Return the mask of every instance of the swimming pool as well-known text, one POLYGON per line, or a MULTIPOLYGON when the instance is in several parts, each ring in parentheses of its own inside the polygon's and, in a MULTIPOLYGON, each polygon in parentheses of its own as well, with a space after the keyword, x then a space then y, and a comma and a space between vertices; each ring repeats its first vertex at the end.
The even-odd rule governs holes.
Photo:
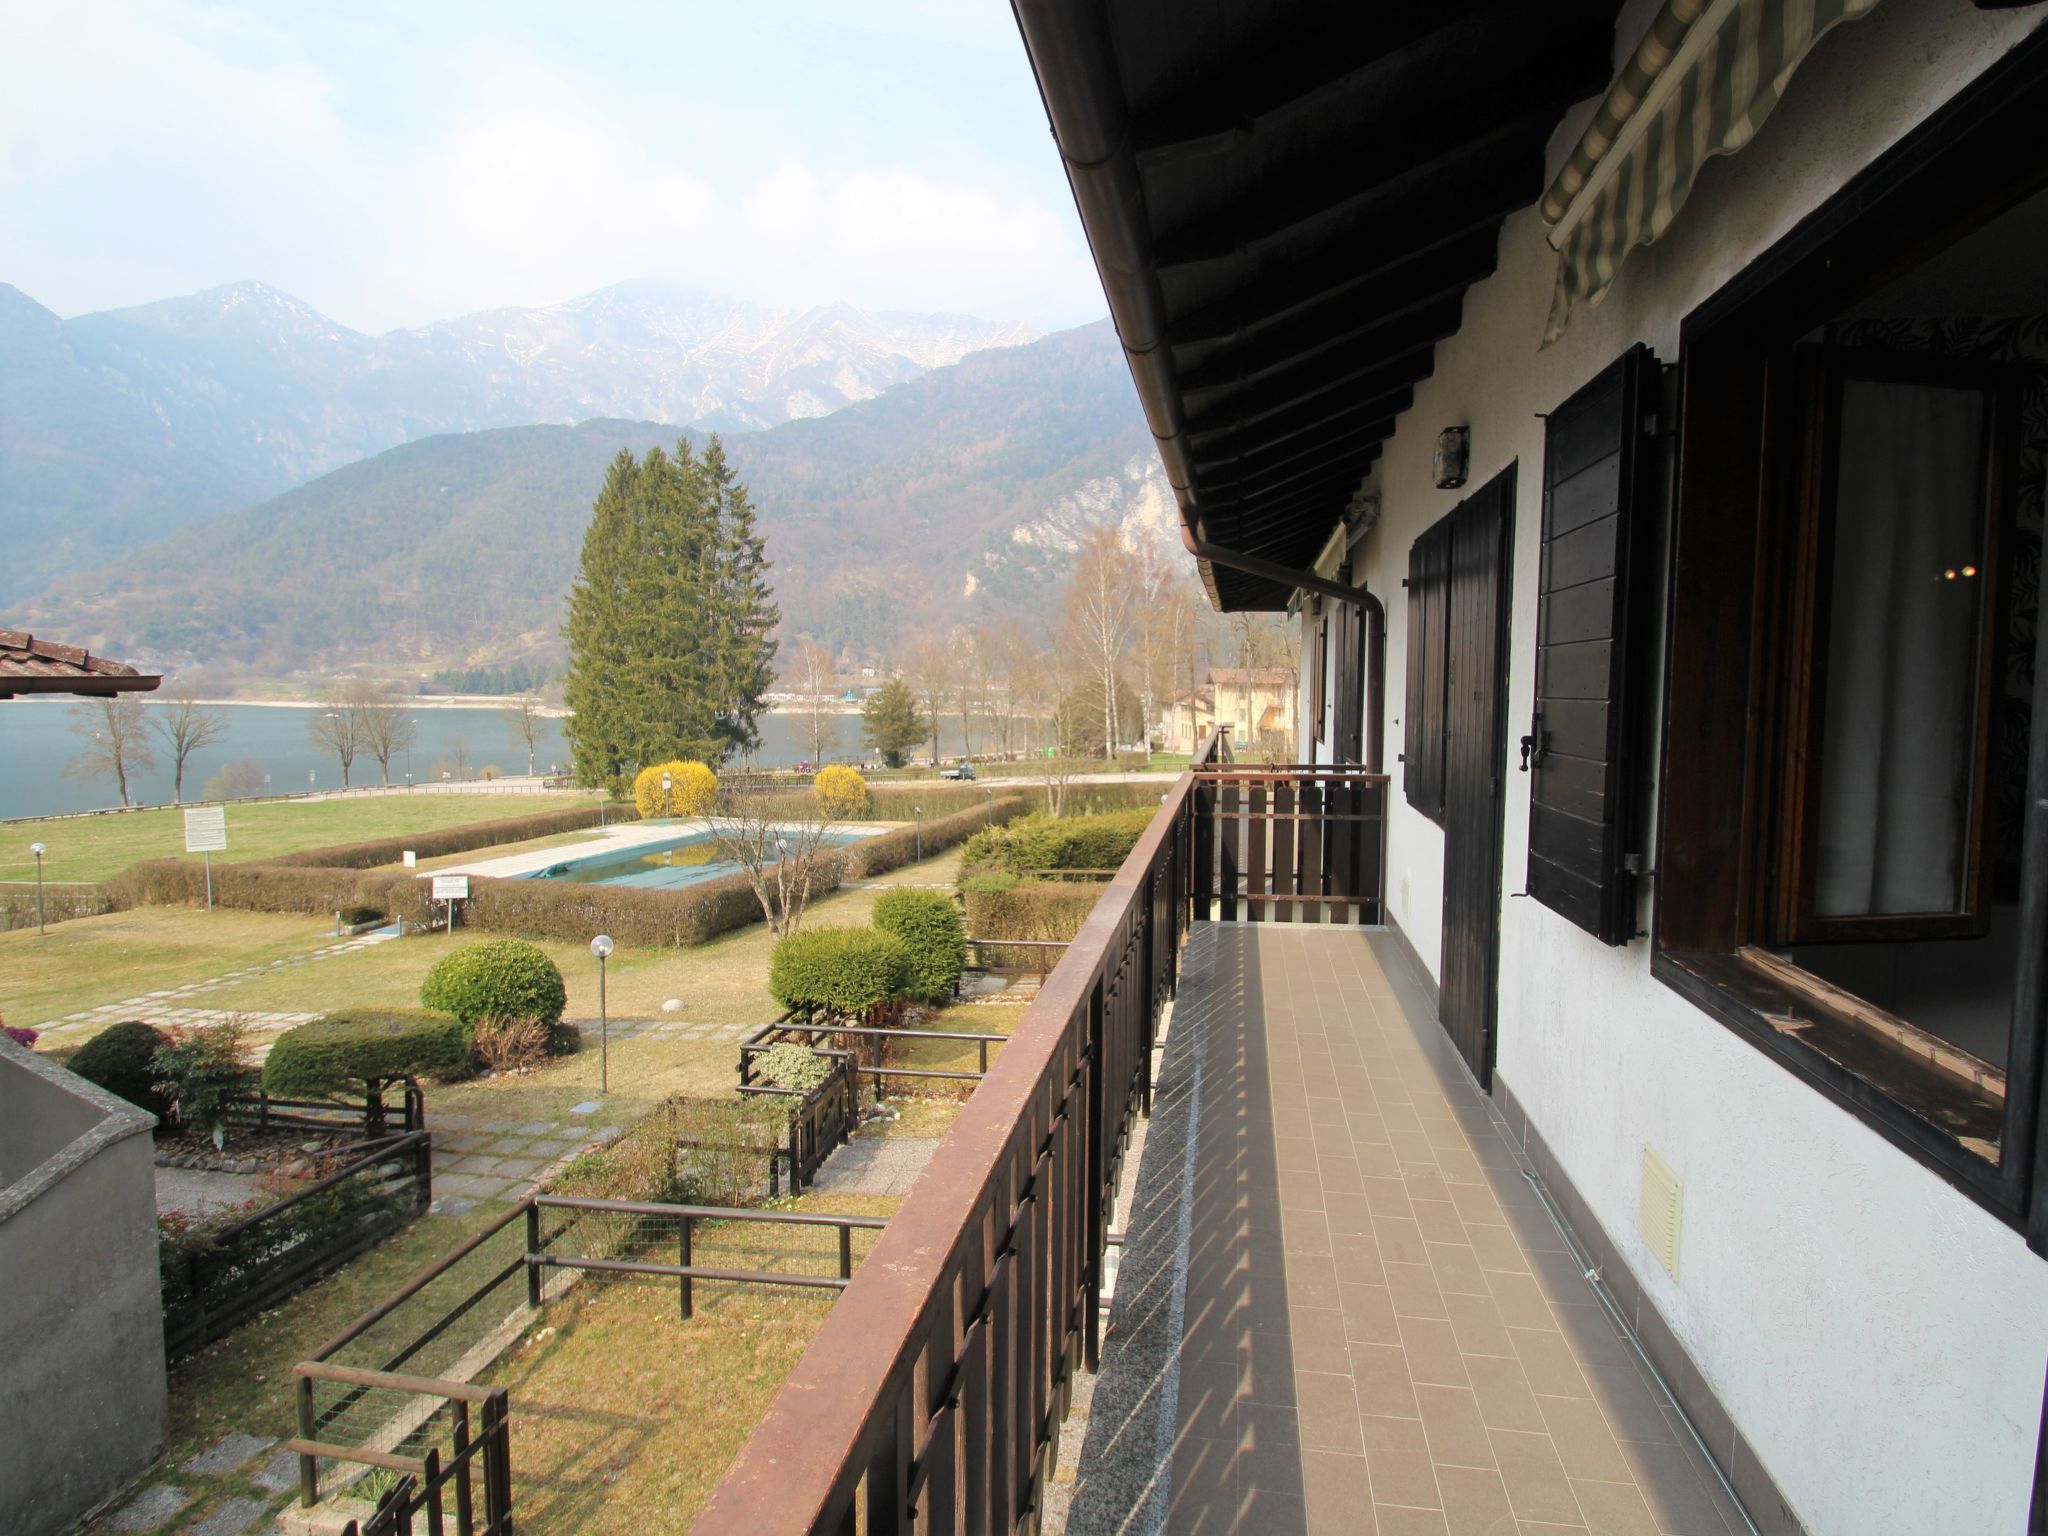
MULTIPOLYGON (((521 877, 654 888, 683 887, 736 872, 741 866, 722 856, 712 833, 700 832, 581 858, 564 860, 521 877)), ((824 847, 839 847, 856 840, 859 834, 828 834, 820 841, 824 847)))

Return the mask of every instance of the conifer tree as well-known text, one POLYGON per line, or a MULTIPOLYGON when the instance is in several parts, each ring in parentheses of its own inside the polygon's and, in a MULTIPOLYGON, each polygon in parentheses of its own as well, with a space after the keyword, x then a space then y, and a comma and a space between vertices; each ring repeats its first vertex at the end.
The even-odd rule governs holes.
POLYGON ((643 765, 679 757, 719 764, 736 749, 759 743, 755 722, 772 679, 773 629, 779 619, 766 578, 765 542, 756 530, 754 509, 714 437, 701 457, 683 440, 671 456, 653 448, 637 464, 627 452, 614 461, 594 508, 568 610, 570 666, 565 692, 578 777, 586 783, 620 784, 643 765))

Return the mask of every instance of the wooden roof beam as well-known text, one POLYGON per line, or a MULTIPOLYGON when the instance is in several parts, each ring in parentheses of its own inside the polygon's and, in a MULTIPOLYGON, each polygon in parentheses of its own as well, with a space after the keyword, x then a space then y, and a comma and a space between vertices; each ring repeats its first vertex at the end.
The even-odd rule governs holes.
MULTIPOLYGON (((1358 347, 1313 356, 1299 365, 1274 369, 1254 382, 1261 387, 1248 389, 1235 380, 1215 382, 1204 387, 1210 394, 1232 389, 1238 392, 1219 404, 1216 420, 1250 420, 1352 383, 1378 365, 1454 334, 1459 328, 1463 295, 1462 290, 1413 311, 1376 330, 1370 350, 1358 347)), ((1199 392, 1183 383, 1183 397, 1191 397, 1199 392)), ((1210 424, 1208 411, 1199 420, 1203 428, 1210 424)))
POLYGON ((1306 434, 1275 445, 1274 449, 1221 462, 1205 462, 1198 459, 1195 466, 1198 485, 1207 487, 1230 475, 1242 478, 1308 460, 1314 456, 1368 436, 1383 423, 1390 427, 1378 437, 1391 436, 1391 423, 1412 404, 1412 390, 1404 389, 1368 402, 1359 412, 1347 413, 1342 423, 1331 429, 1311 435, 1306 434))
POLYGON ((1237 57, 1206 79, 1176 86, 1173 105, 1136 115, 1132 128, 1140 169, 1233 150, 1260 129, 1274 127, 1325 102, 1372 89, 1385 76, 1418 68, 1431 70, 1482 45, 1487 29, 1501 25, 1497 14, 1518 12, 1527 0, 1426 0, 1403 7, 1385 5, 1331 7, 1317 36, 1288 35, 1285 46, 1265 49, 1250 58, 1237 57))
POLYGON ((1432 305, 1454 299, 1496 269, 1497 240, 1490 235, 1404 269, 1332 303, 1301 314, 1252 337, 1238 346, 1219 349, 1199 361, 1177 358, 1182 390, 1192 395, 1235 384, 1247 384, 1336 347, 1370 343, 1369 337, 1432 305))
POLYGON ((1337 398, 1313 398, 1301 405, 1244 417, 1226 409, 1216 411, 1198 431, 1191 423, 1189 435, 1191 450, 1196 461, 1215 464, 1253 455, 1281 442, 1357 416, 1382 398, 1433 374, 1434 340, 1421 343, 1404 354, 1362 369, 1347 381, 1352 387, 1337 398))

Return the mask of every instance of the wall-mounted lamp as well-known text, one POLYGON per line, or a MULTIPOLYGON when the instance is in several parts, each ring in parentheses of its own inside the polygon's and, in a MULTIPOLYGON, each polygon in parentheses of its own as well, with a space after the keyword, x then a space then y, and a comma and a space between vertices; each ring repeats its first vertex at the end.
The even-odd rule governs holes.
POLYGON ((1433 467, 1436 487, 1440 489, 1457 489, 1466 483, 1469 464, 1469 426, 1460 425, 1443 429, 1438 436, 1433 457, 1433 467))

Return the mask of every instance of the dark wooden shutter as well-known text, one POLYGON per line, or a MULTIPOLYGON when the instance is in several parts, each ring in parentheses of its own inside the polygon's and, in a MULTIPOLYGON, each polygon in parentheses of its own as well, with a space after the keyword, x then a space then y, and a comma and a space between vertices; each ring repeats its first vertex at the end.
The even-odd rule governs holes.
POLYGON ((1411 807, 1440 823, 1444 804, 1444 751, 1449 609, 1450 521, 1447 517, 1428 529, 1411 545, 1407 597, 1408 628, 1407 697, 1404 724, 1404 792, 1411 807))
POLYGON ((1338 605, 1333 646, 1335 654, 1335 728, 1332 753, 1336 762, 1355 764, 1362 761, 1362 747, 1364 702, 1363 693, 1363 614, 1356 604, 1338 605))
POLYGON ((1554 411, 1547 421, 1539 592, 1535 704, 1531 733, 1532 803, 1527 886, 1528 894, 1610 945, 1627 943, 1634 928, 1634 878, 1627 866, 1636 834, 1636 805, 1647 743, 1641 700, 1643 679, 1650 662, 1644 629, 1655 595, 1645 560, 1653 555, 1654 459, 1648 434, 1655 405, 1657 367, 1647 349, 1637 346, 1554 411))

